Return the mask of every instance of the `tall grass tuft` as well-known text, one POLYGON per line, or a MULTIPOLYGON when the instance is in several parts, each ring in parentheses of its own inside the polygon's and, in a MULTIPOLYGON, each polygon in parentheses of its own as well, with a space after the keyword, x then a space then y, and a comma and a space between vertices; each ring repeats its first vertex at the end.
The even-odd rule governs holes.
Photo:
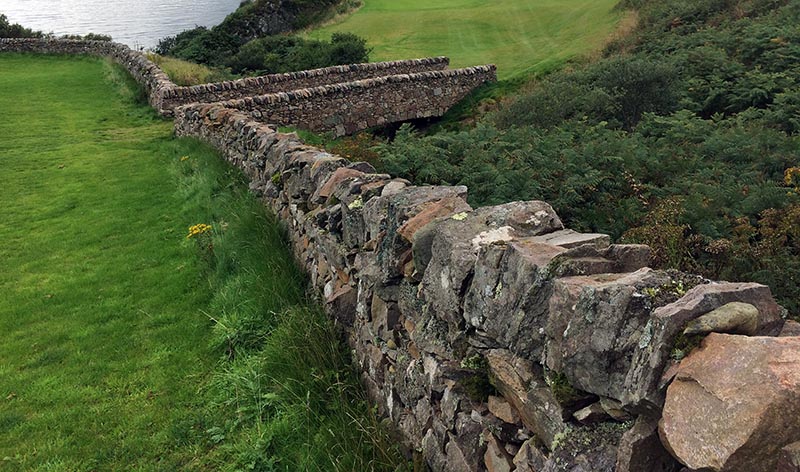
POLYGON ((222 69, 210 67, 168 56, 164 56, 154 53, 147 53, 147 58, 161 68, 170 78, 174 82, 178 85, 187 86, 216 82, 237 78, 228 71, 222 69))
POLYGON ((308 283, 293 261, 284 232, 278 222, 248 191, 241 173, 219 159, 200 152, 176 161, 181 179, 179 192, 188 205, 207 209, 207 222, 213 226, 214 261, 204 269, 213 296, 207 315, 215 322, 213 344, 221 355, 220 367, 204 391, 210 401, 208 439, 226 460, 216 465, 220 470, 291 471, 385 471, 406 470, 408 466, 384 427, 370 408, 341 337, 316 302, 307 296, 308 283))

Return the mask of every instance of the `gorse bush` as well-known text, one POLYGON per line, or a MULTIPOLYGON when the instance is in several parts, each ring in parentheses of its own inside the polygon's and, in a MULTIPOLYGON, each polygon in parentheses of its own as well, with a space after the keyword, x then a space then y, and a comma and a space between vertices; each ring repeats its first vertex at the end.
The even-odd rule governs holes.
POLYGON ((605 121, 618 128, 632 129, 646 112, 662 114, 675 110, 678 106, 678 97, 676 91, 677 71, 673 67, 643 55, 613 57, 599 63, 593 67, 555 76, 547 84, 520 98, 497 114, 496 121, 499 126, 534 125, 544 128, 556 125, 565 120, 584 117, 595 122, 605 121))
POLYGON ((383 170, 421 182, 469 185, 472 205, 486 205, 521 199, 541 199, 551 203, 570 228, 605 232, 629 242, 644 242, 653 246, 656 266, 678 268, 721 279, 755 281, 769 284, 781 302, 796 316, 800 313, 800 220, 797 213, 800 200, 793 180, 785 180, 786 171, 800 164, 800 0, 688 0, 661 2, 642 0, 625 2, 638 9, 640 21, 637 31, 609 45, 603 59, 543 78, 531 91, 514 98, 470 129, 424 136, 403 127, 393 142, 378 146, 383 170))
POLYGON ((369 52, 365 40, 352 34, 342 33, 333 33, 330 42, 307 40, 294 36, 272 36, 256 39, 245 44, 233 57, 226 61, 226 65, 235 73, 247 73, 266 74, 287 72, 312 69, 336 65, 367 62, 369 58, 369 52))

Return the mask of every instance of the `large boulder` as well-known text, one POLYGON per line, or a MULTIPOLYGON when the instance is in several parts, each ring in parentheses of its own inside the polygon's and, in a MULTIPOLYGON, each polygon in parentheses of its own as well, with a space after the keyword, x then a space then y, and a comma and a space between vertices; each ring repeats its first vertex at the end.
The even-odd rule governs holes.
POLYGON ((411 238, 416 230, 409 227, 406 223, 422 213, 429 213, 433 205, 442 200, 448 201, 448 207, 457 207, 456 200, 465 200, 467 191, 465 186, 448 187, 444 186, 432 186, 430 187, 406 187, 397 192, 371 199, 362 203, 364 224, 370 239, 377 240, 377 259, 381 272, 381 282, 385 284, 394 283, 405 275, 405 266, 412 262, 411 238))
POLYGON ((665 449, 658 436, 658 420, 642 416, 637 419, 632 427, 623 434, 617 452, 617 459, 615 472, 677 472, 681 466, 665 449))
POLYGON ((498 206, 481 208, 472 212, 457 214, 430 224, 414 236, 413 252, 415 269, 420 273, 424 272, 421 284, 421 292, 430 308, 431 314, 448 325, 448 342, 463 334, 466 324, 463 314, 463 301, 474 273, 475 264, 481 249, 494 244, 501 244, 517 238, 546 234, 563 228, 561 221, 550 206, 543 202, 531 201, 527 202, 514 202, 498 206))
POLYGON ((667 286, 673 279, 666 273, 645 268, 631 274, 607 274, 567 277, 556 280, 549 304, 549 318, 545 328, 547 336, 546 362, 548 368, 565 376, 573 386, 597 395, 619 399, 624 397, 627 376, 633 367, 631 360, 646 334, 653 307, 651 294, 659 287, 667 286))
POLYGON ((778 460, 777 471, 775 472, 800 472, 800 440, 787 446, 782 449, 778 460))
POLYGON ((649 247, 637 245, 608 245, 608 236, 600 234, 583 234, 568 230, 561 230, 553 233, 516 239, 503 244, 491 244, 480 249, 469 289, 464 297, 464 317, 468 324, 476 328, 476 335, 493 341, 519 355, 531 358, 540 358, 545 339, 545 332, 542 328, 546 323, 549 311, 548 301, 552 292, 554 277, 569 275, 582 275, 615 272, 625 272, 642 268, 649 257, 649 247))
POLYGON ((681 362, 674 379, 668 389, 659 431, 663 443, 677 459, 691 469, 706 470, 718 472, 770 472, 775 470, 781 448, 800 439, 800 337, 752 337, 712 333, 705 338, 701 346, 681 362))

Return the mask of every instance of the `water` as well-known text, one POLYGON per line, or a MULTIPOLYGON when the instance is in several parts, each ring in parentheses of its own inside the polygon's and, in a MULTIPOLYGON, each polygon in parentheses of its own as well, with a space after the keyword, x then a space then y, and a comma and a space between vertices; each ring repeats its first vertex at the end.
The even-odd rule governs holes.
POLYGON ((214 26, 237 8, 241 0, 0 0, 0 13, 5 14, 11 23, 18 23, 25 27, 58 35, 96 33, 111 35, 114 41, 126 44, 135 49, 154 47, 160 39, 197 26, 214 26))

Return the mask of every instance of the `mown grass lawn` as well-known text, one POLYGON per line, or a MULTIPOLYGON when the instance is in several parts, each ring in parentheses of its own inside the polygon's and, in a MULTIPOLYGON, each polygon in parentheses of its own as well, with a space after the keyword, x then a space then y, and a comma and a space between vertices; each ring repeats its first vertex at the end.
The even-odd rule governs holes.
POLYGON ((327 39, 332 32, 342 31, 355 33, 366 38, 369 46, 374 47, 371 60, 389 60, 444 55, 451 57, 451 65, 456 67, 490 63, 497 64, 499 78, 504 79, 527 73, 549 70, 566 60, 600 47, 613 30, 621 14, 613 10, 618 0, 363 0, 364 6, 354 13, 332 24, 311 32, 310 37, 327 39))
POLYGON ((189 143, 171 139, 171 122, 155 117, 149 108, 134 104, 124 74, 99 59, 1 54, 0 69, 0 470, 171 470, 194 463, 200 453, 198 389, 216 361, 207 340, 212 324, 201 311, 210 297, 199 276, 195 249, 184 243, 187 226, 197 222, 198 209, 188 209, 176 192, 173 168, 189 143))

